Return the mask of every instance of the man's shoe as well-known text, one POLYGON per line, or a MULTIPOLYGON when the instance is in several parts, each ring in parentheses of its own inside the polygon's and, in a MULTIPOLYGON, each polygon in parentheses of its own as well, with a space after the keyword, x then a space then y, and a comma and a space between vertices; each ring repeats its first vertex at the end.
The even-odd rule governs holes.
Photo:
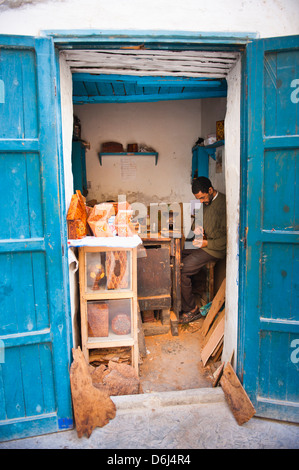
POLYGON ((179 323, 182 324, 186 324, 192 322, 201 318, 202 316, 200 312, 200 310, 198 306, 192 311, 185 313, 183 313, 179 320, 179 323))

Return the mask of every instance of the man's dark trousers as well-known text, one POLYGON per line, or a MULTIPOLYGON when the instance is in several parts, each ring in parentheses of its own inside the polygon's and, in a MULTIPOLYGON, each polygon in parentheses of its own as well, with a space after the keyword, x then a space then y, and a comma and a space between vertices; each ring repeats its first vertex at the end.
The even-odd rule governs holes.
POLYGON ((192 291, 192 282, 191 277, 198 273, 203 266, 212 261, 218 261, 219 259, 207 253, 201 248, 195 249, 186 249, 182 251, 182 262, 183 264, 181 272, 181 292, 182 312, 188 312, 192 310, 196 307, 195 298, 192 291))

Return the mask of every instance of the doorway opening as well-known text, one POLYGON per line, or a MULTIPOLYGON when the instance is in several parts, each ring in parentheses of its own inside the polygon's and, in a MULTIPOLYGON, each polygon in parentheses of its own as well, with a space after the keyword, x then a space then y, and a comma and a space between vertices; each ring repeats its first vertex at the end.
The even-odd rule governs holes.
MULTIPOLYGON (((148 55, 134 53, 134 67, 136 67, 136 55, 139 61, 138 68, 133 70, 131 55, 126 51, 116 57, 115 50, 107 60, 107 50, 102 58, 103 51, 64 50, 60 61, 70 70, 73 87, 72 117, 76 116, 81 127, 80 140, 84 143, 86 172, 86 201, 91 205, 106 201, 117 200, 117 196, 125 194, 128 203, 140 202, 148 207, 153 203, 170 203, 189 204, 193 196, 191 192, 192 166, 192 150, 200 139, 209 139, 215 134, 217 121, 225 121, 226 132, 223 152, 215 158, 208 157, 208 176, 217 190, 224 193, 229 189, 227 205, 229 230, 228 241, 230 262, 227 274, 225 262, 219 263, 215 271, 215 293, 226 275, 237 280, 238 267, 237 256, 237 239, 239 190, 238 143, 234 141, 239 132, 239 102, 238 89, 240 81, 239 53, 228 53, 210 52, 209 64, 198 55, 200 71, 189 64, 189 76, 185 65, 190 59, 188 52, 183 52, 171 67, 179 72, 165 70, 165 57, 170 65, 170 52, 163 51, 164 67, 155 66, 148 70, 150 61, 157 58, 157 51, 147 51, 148 55), (108 142, 121 143, 125 151, 129 145, 137 143, 158 154, 157 165, 151 156, 131 159, 114 155, 100 160, 101 146, 108 142), (234 159, 227 153, 227 147, 235 149, 234 159), (123 82, 124 75, 129 78, 125 86, 123 82), (233 83, 237 89, 232 91, 233 83)), ((159 334, 145 334, 146 354, 140 366, 140 375, 144 391, 178 390, 211 386, 213 368, 204 369, 200 356, 202 345, 199 332, 203 319, 188 325, 179 326, 179 336, 173 336, 169 328, 159 334)), ((194 288, 199 306, 206 305, 205 271, 203 270, 194 281, 194 288)), ((141 310, 144 331, 148 329, 147 320, 152 314, 152 323, 163 326, 161 315, 162 309, 141 310)), ((236 346, 237 325, 232 322, 225 332, 229 351, 236 346)), ((237 285, 229 286, 226 302, 237 311, 237 285)), ((73 314, 78 319, 72 323, 78 330, 79 315, 73 314)), ((77 333, 77 345, 81 341, 77 333)), ((196 54, 192 53, 193 63, 196 54)))

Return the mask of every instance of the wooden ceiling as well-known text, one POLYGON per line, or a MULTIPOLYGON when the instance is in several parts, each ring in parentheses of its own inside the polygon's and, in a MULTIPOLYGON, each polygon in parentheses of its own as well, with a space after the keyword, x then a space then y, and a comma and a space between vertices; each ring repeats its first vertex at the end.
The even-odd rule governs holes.
POLYGON ((137 102, 144 101, 154 101, 178 99, 193 99, 226 96, 227 90, 226 78, 229 72, 235 65, 239 57, 239 53, 233 52, 140 50, 80 50, 66 50, 62 52, 73 74, 73 103, 137 102))

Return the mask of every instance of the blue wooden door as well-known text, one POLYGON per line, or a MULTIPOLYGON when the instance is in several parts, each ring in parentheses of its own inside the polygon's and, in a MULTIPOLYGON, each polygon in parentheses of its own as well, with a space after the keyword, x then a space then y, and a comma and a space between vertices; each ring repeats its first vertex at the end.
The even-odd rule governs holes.
POLYGON ((299 256, 298 237, 299 167, 298 156, 299 146, 299 36, 254 41, 247 47, 244 89, 245 131, 243 182, 246 188, 241 206, 243 216, 241 262, 242 271, 241 294, 242 301, 240 330, 241 350, 239 369, 243 384, 255 407, 259 416, 299 422, 299 256))
POLYGON ((0 187, 1 193, 0 216, 0 383, 0 440, 5 440, 56 431, 73 426, 69 382, 69 331, 65 298, 62 239, 61 208, 56 120, 56 99, 54 48, 50 39, 0 36, 0 187))

